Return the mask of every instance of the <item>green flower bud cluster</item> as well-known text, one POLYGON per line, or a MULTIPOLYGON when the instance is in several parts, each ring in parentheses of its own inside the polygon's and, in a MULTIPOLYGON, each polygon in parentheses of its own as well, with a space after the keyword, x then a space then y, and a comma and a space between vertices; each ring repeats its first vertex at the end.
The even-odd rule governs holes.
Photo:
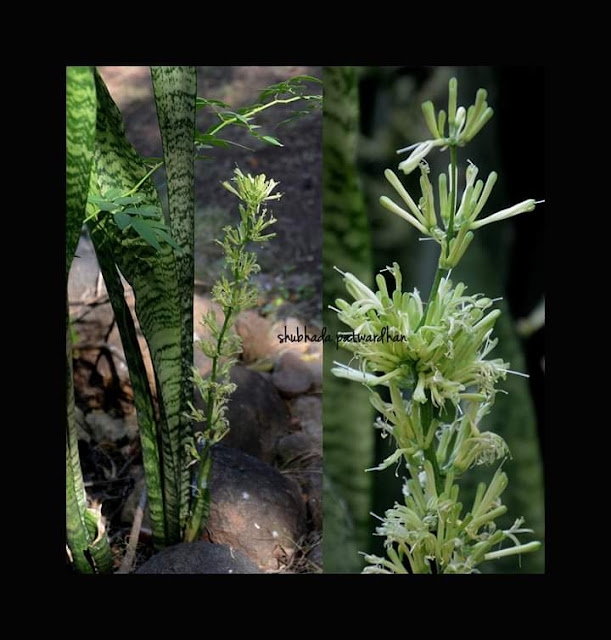
POLYGON ((472 573, 485 560, 536 550, 541 543, 520 544, 516 534, 529 532, 519 519, 507 530, 499 529, 495 521, 507 511, 500 498, 509 480, 499 467, 488 485, 481 483, 467 513, 459 499, 459 477, 475 466, 501 463, 511 455, 503 438, 482 428, 482 422, 494 403, 498 383, 505 379, 511 365, 499 358, 486 358, 499 341, 491 336, 501 310, 492 309, 493 301, 481 294, 469 295, 464 283, 452 284, 449 271, 459 263, 479 227, 535 208, 532 199, 478 220, 498 176, 493 171, 485 182, 477 180, 478 168, 471 162, 466 170, 466 183, 459 201, 458 195, 456 149, 471 140, 492 115, 484 90, 478 91, 475 104, 467 110, 456 106, 457 85, 451 79, 448 115, 449 134, 445 136, 446 113, 441 110, 436 118, 432 102, 423 104, 424 118, 436 139, 417 144, 410 158, 398 166, 407 173, 420 164, 422 196, 417 205, 392 171, 386 169, 385 176, 407 207, 401 207, 384 195, 381 204, 442 245, 436 275, 426 304, 417 290, 403 292, 401 270, 396 262, 376 276, 377 290, 370 289, 352 274, 340 272, 352 301, 336 300, 334 310, 356 339, 341 341, 341 346, 351 352, 357 367, 335 362, 334 375, 363 383, 370 391, 370 401, 379 414, 373 426, 394 440, 396 450, 370 472, 403 462, 410 476, 403 484, 404 504, 396 503, 385 515, 375 533, 385 538, 386 558, 364 555, 369 565, 364 573, 472 573), (453 147, 449 172, 438 177, 439 216, 424 155, 436 146, 453 147), (379 386, 388 387, 389 403, 373 388, 379 386), (394 277, 394 290, 390 292, 384 272, 394 277), (514 543, 511 548, 493 549, 508 539, 514 543))
POLYGON ((475 103, 467 110, 463 107, 456 108, 457 90, 456 78, 452 78, 449 83, 448 136, 445 135, 446 112, 441 110, 436 118, 432 102, 426 102, 422 106, 427 124, 435 138, 400 150, 399 153, 414 148, 408 159, 400 163, 398 168, 408 175, 419 165, 421 171, 420 184, 421 196, 417 204, 392 170, 386 169, 385 176, 407 207, 400 206, 389 197, 383 195, 379 201, 384 207, 407 221, 421 233, 432 238, 442 246, 440 268, 448 270, 456 266, 473 240, 473 231, 481 227, 534 209, 537 203, 534 199, 528 199, 481 219, 477 219, 487 202, 498 176, 494 171, 490 173, 485 183, 481 179, 476 181, 478 168, 470 162, 465 175, 466 184, 460 203, 457 203, 458 184, 458 172, 454 160, 457 147, 462 147, 476 135, 493 115, 493 111, 486 103, 487 92, 483 89, 478 90, 475 103), (430 169, 424 158, 435 147, 452 148, 452 160, 447 172, 439 175, 437 188, 439 203, 437 212, 435 202, 434 188, 429 178, 430 169))
POLYGON ((486 102, 487 94, 486 90, 480 88, 476 95, 475 103, 466 110, 464 106, 457 107, 457 96, 458 90, 456 77, 449 80, 449 94, 447 120, 448 132, 446 136, 446 114, 445 110, 440 110, 436 117, 433 103, 429 101, 422 104, 422 109, 426 123, 433 136, 432 140, 425 141, 397 151, 401 153, 412 149, 412 154, 405 160, 399 164, 399 168, 407 175, 412 172, 433 148, 440 146, 442 151, 449 146, 464 146, 473 139, 493 115, 494 111, 486 102))

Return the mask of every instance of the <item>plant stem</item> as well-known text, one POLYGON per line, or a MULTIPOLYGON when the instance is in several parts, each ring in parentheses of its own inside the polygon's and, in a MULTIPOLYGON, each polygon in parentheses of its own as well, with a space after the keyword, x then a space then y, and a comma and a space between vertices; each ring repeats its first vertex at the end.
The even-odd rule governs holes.
MULTIPOLYGON (((184 538, 185 542, 192 542, 198 538, 206 519, 209 505, 209 497, 208 478, 211 465, 210 445, 207 441, 200 453, 200 460, 196 482, 197 494, 191 515, 188 521, 184 538)), ((229 325, 230 318, 235 308, 239 268, 239 263, 235 264, 233 275, 231 305, 223 309, 225 317, 217 342, 217 350, 213 358, 212 369, 210 375, 211 385, 209 389, 206 412, 206 428, 211 430, 215 398, 213 390, 216 381, 218 361, 221 355, 222 346, 226 331, 229 325)), ((246 233, 238 251, 241 256, 250 234, 246 233)))
MULTIPOLYGON (((435 476, 435 484, 438 496, 442 493, 443 489, 441 474, 437 460, 435 442, 435 438, 433 438, 429 447, 423 450, 425 458, 431 462, 435 476)), ((429 393, 427 391, 427 402, 420 407, 420 415, 422 423, 422 429, 425 439, 430 428, 433 417, 432 400, 429 393)))
POLYGON ((416 331, 421 328, 430 317, 430 311, 432 306, 433 306, 442 277, 445 270, 438 265, 435 276, 428 298, 427 303, 427 307, 426 311, 422 316, 420 321, 416 329, 416 331))
MULTIPOLYGON (((276 99, 273 101, 255 108, 242 115, 245 119, 276 104, 288 104, 300 99, 302 99, 302 96, 294 96, 293 98, 287 99, 276 99)), ((214 135, 226 126, 234 123, 238 121, 238 118, 233 117, 226 120, 221 123, 211 131, 210 130, 209 135, 214 135)))
POLYGON ((136 186, 131 189, 121 197, 127 197, 135 193, 142 184, 161 166, 163 165, 163 161, 155 165, 136 185, 136 186))

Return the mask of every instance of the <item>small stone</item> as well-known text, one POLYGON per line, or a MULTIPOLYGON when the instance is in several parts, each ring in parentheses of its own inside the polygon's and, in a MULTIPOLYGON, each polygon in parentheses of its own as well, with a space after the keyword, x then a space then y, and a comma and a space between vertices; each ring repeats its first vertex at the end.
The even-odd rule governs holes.
POLYGON ((315 530, 322 531, 323 525, 322 500, 320 496, 312 495, 308 499, 308 509, 312 523, 312 525, 315 530))
POLYGON ((308 435, 302 432, 296 432, 287 435, 280 439, 277 448, 277 453, 278 457, 282 463, 289 463, 302 457, 312 452, 312 445, 311 440, 308 435))
POLYGON ((314 447, 321 451, 323 434, 322 425, 322 400, 320 396, 314 395, 301 396, 292 401, 290 407, 292 417, 298 421, 302 429, 311 439, 314 447))
POLYGON ((247 310, 240 313, 236 321, 236 330, 242 339, 242 357, 245 362, 255 362, 271 356, 277 347, 276 341, 272 340, 272 326, 269 320, 260 316, 256 311, 251 310, 247 310))
POLYGON ((197 541, 192 543, 182 543, 163 550, 144 563, 136 572, 140 574, 251 574, 260 572, 254 563, 237 550, 222 544, 213 544, 203 541, 197 541))
POLYGON ((94 439, 97 443, 108 442, 116 442, 127 435, 123 420, 113 418, 101 410, 94 410, 86 415, 85 420, 94 439))
POLYGON ((306 354, 302 359, 309 366, 313 379, 313 391, 318 393, 322 392, 323 386, 323 347, 322 343, 313 343, 310 345, 306 354))
POLYGON ((306 341, 306 335, 311 336, 316 334, 316 328, 308 326, 305 322, 293 317, 288 317, 274 323, 271 330, 271 334, 275 345, 275 351, 279 353, 289 350, 296 351, 300 353, 304 353, 308 350, 308 346, 313 343, 306 341))
POLYGON ((245 554, 263 570, 279 569, 281 559, 291 558, 295 550, 295 543, 305 532, 305 509, 299 490, 294 482, 270 466, 240 451, 217 444, 212 450, 212 461, 210 479, 210 492, 211 496, 210 513, 206 526, 207 534, 212 542, 229 545, 245 554))
POLYGON ((306 363, 302 361, 300 355, 294 351, 285 351, 280 357, 272 375, 272 381, 276 387, 284 397, 291 398, 307 392, 313 384, 313 378, 310 369, 306 363))

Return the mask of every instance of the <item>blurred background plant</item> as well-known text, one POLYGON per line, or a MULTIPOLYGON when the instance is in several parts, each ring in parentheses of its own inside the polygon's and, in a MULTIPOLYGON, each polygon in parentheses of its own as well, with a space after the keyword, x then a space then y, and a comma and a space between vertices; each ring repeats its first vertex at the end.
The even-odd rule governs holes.
MULTIPOLYGON (((544 166, 544 73, 540 68, 445 67, 365 67, 357 69, 359 126, 357 149, 357 171, 371 234, 371 262, 369 278, 395 260, 400 264, 404 282, 427 295, 436 269, 439 249, 435 242, 419 242, 417 229, 385 210, 379 203, 380 195, 396 196, 383 174, 394 156, 398 162, 407 156, 396 156, 396 151, 413 141, 430 140, 431 134, 422 115, 421 104, 429 99, 439 106, 447 102, 448 80, 456 75, 462 96, 474 96, 479 87, 488 89, 488 103, 494 106, 495 117, 486 124, 485 133, 470 141, 467 156, 471 153, 484 176, 494 169, 500 175, 486 209, 493 212, 531 195, 541 197, 545 193, 544 166)), ((502 225, 489 225, 478 231, 459 267, 452 274, 452 281, 468 283, 470 292, 484 292, 492 298, 503 297, 498 306, 503 313, 494 330, 500 342, 493 355, 511 363, 512 369, 529 373, 530 379, 510 375, 502 385, 509 395, 499 394, 493 410, 486 420, 486 427, 503 437, 514 457, 503 466, 511 480, 502 500, 511 514, 522 515, 541 541, 544 535, 543 469, 545 448, 544 431, 543 360, 544 324, 529 322, 535 330, 526 333, 516 320, 530 317, 544 296, 543 243, 544 216, 541 211, 504 221, 502 225)), ((356 498, 369 503, 369 511, 381 515, 394 501, 402 502, 401 483, 392 467, 374 475, 372 489, 353 487, 352 504, 356 498)), ((481 567, 482 572, 544 572, 544 553, 540 552, 517 558, 502 558, 481 567)), ((342 565, 343 549, 339 538, 325 533, 325 568, 342 565)), ((342 278, 330 271, 333 263, 341 267, 343 254, 325 242, 323 281, 342 278)), ((467 473, 461 486, 461 501, 468 505, 484 472, 476 469, 467 473)), ((383 538, 372 536, 377 522, 370 516, 368 530, 371 546, 360 550, 383 556, 383 538)), ((433 176, 447 169, 449 155, 435 152, 427 156, 433 176)), ((376 437, 369 459, 383 460, 392 452, 387 441, 376 437)), ((360 437, 361 425, 352 419, 341 424, 345 440, 353 441, 360 437)), ((325 236, 329 226, 352 209, 347 205, 344 210, 324 208, 325 236)), ((419 194, 419 170, 401 179, 409 193, 419 194)), ((348 499, 343 501, 346 521, 354 524, 359 518, 348 499)), ((363 408, 362 422, 372 424, 370 409, 363 408)), ((357 558, 351 567, 342 570, 358 571, 364 566, 357 558)), ((352 390, 343 397, 342 405, 351 406, 352 390)), ((335 473, 328 463, 325 440, 325 474, 335 473)), ((325 413, 325 433, 337 423, 330 424, 325 413)), ((325 289, 325 305, 334 303, 325 289)), ((326 145, 327 125, 325 104, 324 141, 326 145)), ((332 312, 325 310, 325 323, 332 312)), ((325 79, 333 70, 325 68, 325 79)), ((325 370, 331 365, 327 355, 325 370)))

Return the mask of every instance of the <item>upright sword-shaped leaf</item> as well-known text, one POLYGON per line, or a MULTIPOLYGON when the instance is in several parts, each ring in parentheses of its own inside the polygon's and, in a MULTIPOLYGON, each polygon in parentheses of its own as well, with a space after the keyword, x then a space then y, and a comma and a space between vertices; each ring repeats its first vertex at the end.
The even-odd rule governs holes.
POLYGON ((158 440, 158 432, 151 390, 133 319, 125 298, 124 290, 112 256, 103 250, 96 254, 112 306, 124 351, 132 388, 138 423, 145 475, 150 516, 154 546, 158 548, 165 546, 165 527, 163 489, 161 475, 161 464, 158 440))
MULTIPOLYGON (((170 223, 173 237, 183 250, 176 257, 182 313, 181 334, 182 374, 181 420, 185 421, 184 413, 189 411, 189 402, 193 401, 192 369, 193 361, 194 225, 195 190, 194 185, 194 142, 197 80, 195 67, 168 66, 164 67, 150 67, 163 146, 166 173, 170 223)), ((184 466, 181 481, 181 523, 185 524, 189 503, 189 470, 184 466)), ((184 422, 180 432, 187 434, 189 430, 188 423, 184 422)))
MULTIPOLYGON (((84 218, 92 162, 96 114, 96 95, 92 67, 67 67, 66 74, 66 279, 74 256, 84 218)), ((109 572, 112 568, 110 549, 100 515, 88 510, 80 463, 74 411, 74 396, 72 366, 72 355, 70 332, 66 330, 66 527, 67 543, 75 568, 81 573, 109 572)), ((68 308, 66 303, 66 327, 69 322, 68 308)))
MULTIPOLYGON (((185 427, 181 418, 182 403, 181 300, 174 252, 168 243, 163 243, 156 250, 130 228, 124 233, 105 215, 93 228, 91 234, 98 256, 102 250, 112 255, 119 269, 134 290, 136 315, 148 344, 154 368, 159 405, 166 528, 166 544, 178 543, 181 537, 181 502, 183 470, 186 464, 186 455, 182 446, 185 436, 181 431, 185 427)), ((148 173, 140 157, 125 137, 121 114, 112 99, 101 77, 96 73, 98 107, 94 159, 96 187, 102 194, 114 188, 127 192, 148 173)), ((159 197, 152 181, 146 180, 138 191, 145 196, 142 204, 160 207, 159 197)), ((162 221, 162 214, 158 213, 155 219, 162 221)))

